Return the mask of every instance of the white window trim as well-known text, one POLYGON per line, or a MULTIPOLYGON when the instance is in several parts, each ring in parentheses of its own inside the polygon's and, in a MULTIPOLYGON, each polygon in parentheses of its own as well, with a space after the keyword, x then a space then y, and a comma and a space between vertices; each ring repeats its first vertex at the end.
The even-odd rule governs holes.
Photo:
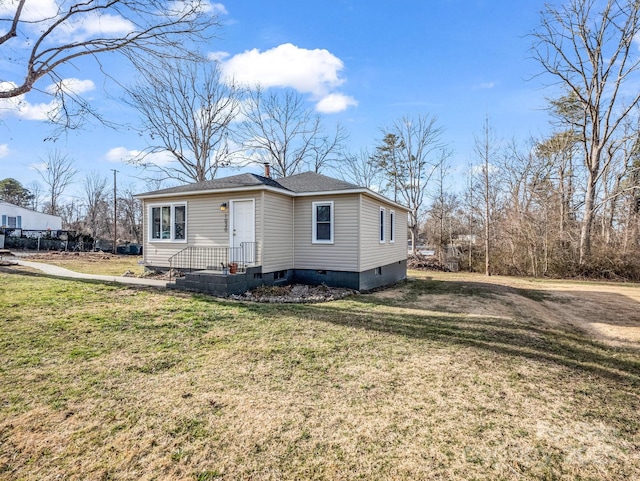
POLYGON ((174 203, 159 203, 149 204, 147 212, 148 216, 148 238, 150 243, 187 243, 188 239, 188 202, 176 202, 174 203), (170 207, 170 235, 169 239, 157 239, 153 238, 153 223, 152 208, 161 208, 163 207, 170 207), (185 206, 185 228, 184 239, 175 239, 175 208, 185 206))
POLYGON ((384 207, 380 207, 379 221, 378 230, 379 243, 383 245, 386 241, 386 226, 385 219, 386 217, 385 213, 386 209, 384 207))
POLYGON ((311 234, 312 244, 334 244, 334 201, 319 201, 317 202, 312 202, 312 224, 311 228, 312 230, 311 234), (330 205, 330 240, 319 240, 316 238, 317 234, 316 224, 317 218, 317 206, 321 206, 324 205, 330 205))
POLYGON ((395 211, 390 209, 389 214, 389 243, 395 243, 395 211))

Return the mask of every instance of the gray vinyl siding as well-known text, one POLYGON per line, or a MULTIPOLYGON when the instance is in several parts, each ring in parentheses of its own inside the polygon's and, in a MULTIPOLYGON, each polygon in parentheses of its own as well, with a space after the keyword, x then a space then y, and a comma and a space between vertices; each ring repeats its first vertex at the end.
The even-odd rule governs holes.
POLYGON ((294 268, 299 269, 331 270, 342 271, 358 271, 358 247, 359 237, 358 233, 359 221, 359 194, 332 195, 300 197, 295 198, 295 214, 294 219, 295 239, 294 268), (334 244, 312 244, 312 202, 332 201, 334 205, 334 244))
POLYGON ((360 206, 361 232, 360 245, 360 271, 364 271, 393 263, 407 258, 407 211, 362 194, 360 206), (380 243, 380 207, 385 208, 385 243, 380 243), (394 235, 394 243, 390 242, 390 210, 394 210, 394 222, 395 226, 394 235))
POLYGON ((271 272, 292 269, 294 264, 293 257, 294 248, 293 237, 293 212, 294 198, 269 192, 264 192, 264 211, 256 215, 264 220, 264 235, 261 244, 265 246, 263 250, 263 272, 271 272))
MULTIPOLYGON (((152 199, 144 199, 144 223, 143 227, 144 243, 143 255, 146 266, 168 267, 170 257, 189 246, 208 247, 229 246, 229 232, 225 230, 225 214, 227 217, 227 227, 229 220, 229 211, 225 212, 220 211, 220 205, 225 202, 229 204, 229 200, 248 199, 255 199, 255 209, 256 215, 255 234, 257 242, 262 236, 262 224, 260 220, 261 202, 261 193, 251 193, 231 196, 228 194, 193 196, 152 199), (187 207, 187 242, 165 242, 151 241, 149 233, 149 205, 164 205, 173 203, 185 203, 187 207)), ((262 249, 259 245, 259 254, 262 249)))

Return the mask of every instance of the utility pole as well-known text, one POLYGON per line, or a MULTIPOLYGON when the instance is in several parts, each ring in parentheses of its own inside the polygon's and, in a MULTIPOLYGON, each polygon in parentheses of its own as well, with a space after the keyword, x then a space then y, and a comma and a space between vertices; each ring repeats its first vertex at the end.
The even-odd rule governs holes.
POLYGON ((113 247, 113 251, 112 249, 113 254, 117 254, 117 179, 116 175, 118 171, 116 169, 112 169, 114 178, 113 180, 114 190, 113 196, 114 194, 114 214, 113 247))

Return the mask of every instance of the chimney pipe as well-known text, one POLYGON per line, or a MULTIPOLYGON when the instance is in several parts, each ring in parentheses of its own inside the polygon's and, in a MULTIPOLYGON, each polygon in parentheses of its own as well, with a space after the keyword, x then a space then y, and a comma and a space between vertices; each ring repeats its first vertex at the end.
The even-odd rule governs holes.
POLYGON ((265 162, 264 165, 264 177, 269 178, 270 178, 270 164, 267 162, 265 162))

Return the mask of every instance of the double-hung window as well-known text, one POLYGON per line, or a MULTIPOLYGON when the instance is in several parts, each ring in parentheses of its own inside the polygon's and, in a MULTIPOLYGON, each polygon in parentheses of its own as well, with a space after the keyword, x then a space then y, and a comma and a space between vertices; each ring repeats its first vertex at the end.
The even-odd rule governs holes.
POLYGON ((389 218, 389 242, 394 244, 395 240, 395 211, 391 210, 390 209, 389 218))
POLYGON ((332 244, 334 237, 334 205, 332 201, 327 202, 312 202, 312 243, 323 244, 332 244))
POLYGON ((384 243, 385 241, 385 208, 381 207, 380 209, 379 218, 379 239, 380 243, 384 243))
POLYGON ((186 204, 168 204, 166 205, 154 205, 150 206, 150 239, 153 241, 186 241, 186 204))
POLYGON ((2 215, 2 218, 1 227, 16 228, 22 228, 21 216, 12 216, 2 215))

